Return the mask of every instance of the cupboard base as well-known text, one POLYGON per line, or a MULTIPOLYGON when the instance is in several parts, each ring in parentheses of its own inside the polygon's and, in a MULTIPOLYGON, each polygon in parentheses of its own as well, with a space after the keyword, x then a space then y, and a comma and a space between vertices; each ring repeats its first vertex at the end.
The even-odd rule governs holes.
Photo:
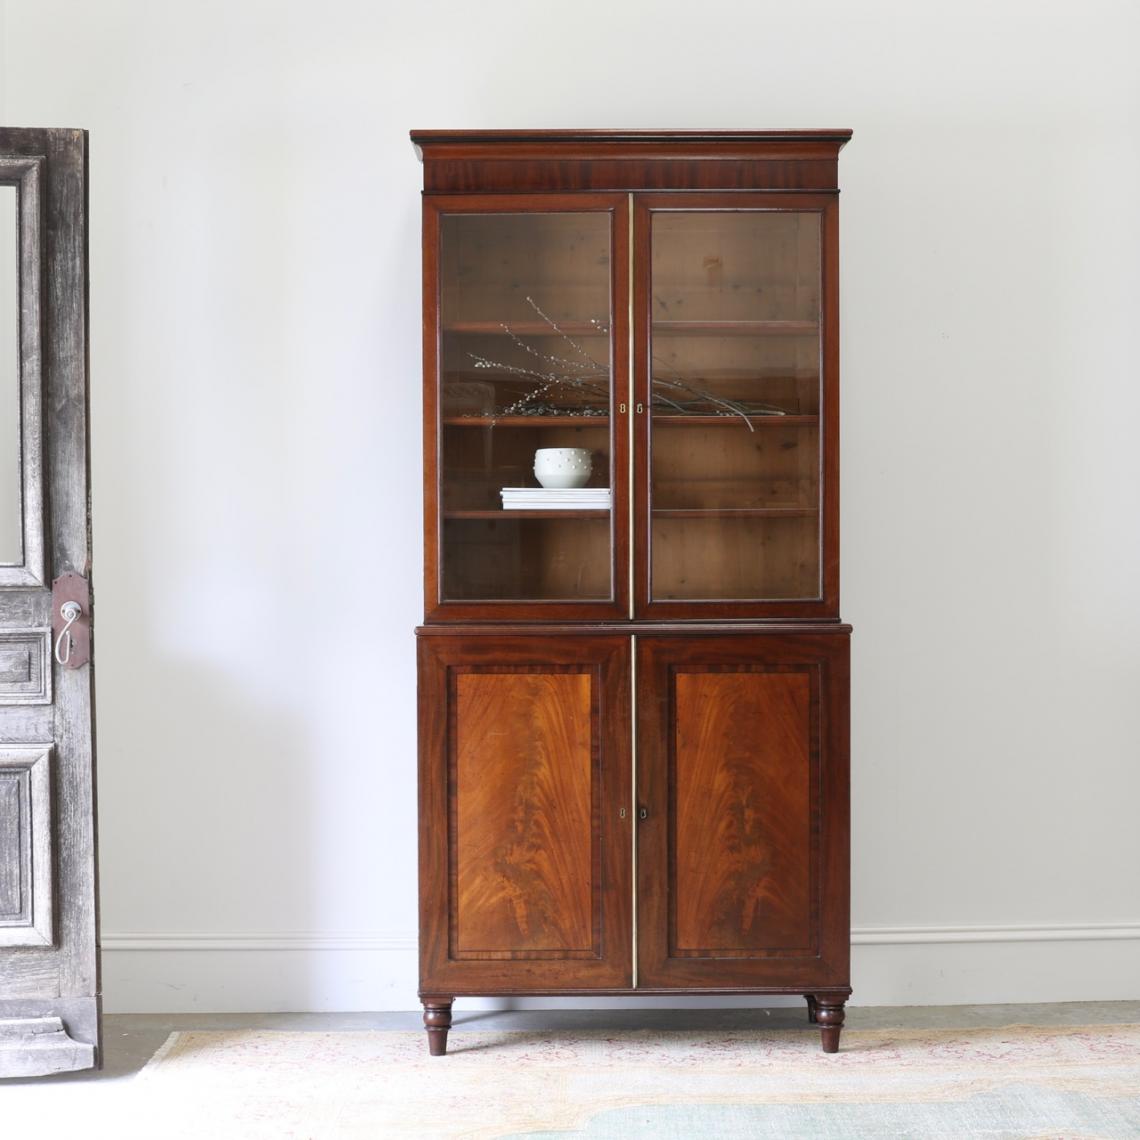
MULTIPOLYGON (((802 994, 807 1002, 809 1022, 820 1025, 822 1052, 832 1054, 838 1052, 841 1032, 845 1019, 845 1004, 852 991, 847 987, 840 989, 823 990, 802 994)), ((434 1056, 446 1055, 448 1032, 452 1023, 453 997, 428 996, 422 995, 420 999, 424 1009, 423 1019, 428 1038, 429 1055, 434 1056)), ((588 990, 593 996, 693 996, 746 993, 752 996, 764 996, 767 992, 777 997, 786 995, 788 990, 756 991, 731 991, 697 990, 684 991, 640 989, 588 990)), ((493 996, 576 996, 583 991, 543 991, 541 994, 531 991, 524 994, 497 994, 493 996)), ((492 996, 469 994, 467 996, 492 996)))

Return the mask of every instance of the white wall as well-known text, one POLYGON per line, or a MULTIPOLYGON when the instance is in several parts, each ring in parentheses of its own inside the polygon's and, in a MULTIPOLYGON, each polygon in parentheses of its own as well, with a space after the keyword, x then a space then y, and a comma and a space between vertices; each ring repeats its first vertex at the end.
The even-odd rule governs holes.
POLYGON ((85 126, 91 130, 93 404, 103 928, 107 1009, 410 1008, 415 1004, 413 628, 420 613, 418 178, 409 127, 853 126, 856 138, 843 154, 844 615, 854 623, 854 899, 856 1000, 864 1003, 1140 997, 1140 604, 1137 597, 1140 391, 1131 341, 1140 297, 1138 8, 1129 0, 1081 4, 749 3, 458 3, 7 0, 2 109, 9 124, 85 126))

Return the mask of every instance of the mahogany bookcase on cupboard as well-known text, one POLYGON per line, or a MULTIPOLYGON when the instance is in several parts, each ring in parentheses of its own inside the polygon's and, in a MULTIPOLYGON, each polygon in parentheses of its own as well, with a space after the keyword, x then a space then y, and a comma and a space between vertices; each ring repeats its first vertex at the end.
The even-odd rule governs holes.
POLYGON ((425 623, 418 628, 421 996, 431 1053, 444 1054, 455 997, 509 995, 803 994, 827 1052, 837 1051, 849 984, 849 632, 839 619, 838 390, 838 154, 850 131, 412 131, 423 165, 425 623), (540 489, 535 456, 539 450, 576 465, 578 488, 540 489))

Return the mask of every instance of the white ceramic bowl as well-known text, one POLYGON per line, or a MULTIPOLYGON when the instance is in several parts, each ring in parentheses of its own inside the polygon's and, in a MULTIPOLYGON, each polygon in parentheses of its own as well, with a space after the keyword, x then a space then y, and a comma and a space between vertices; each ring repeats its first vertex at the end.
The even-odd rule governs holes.
POLYGON ((592 468, 592 453, 588 448, 545 448, 535 451, 534 474, 540 485, 546 488, 579 488, 585 486, 590 476, 592 468))

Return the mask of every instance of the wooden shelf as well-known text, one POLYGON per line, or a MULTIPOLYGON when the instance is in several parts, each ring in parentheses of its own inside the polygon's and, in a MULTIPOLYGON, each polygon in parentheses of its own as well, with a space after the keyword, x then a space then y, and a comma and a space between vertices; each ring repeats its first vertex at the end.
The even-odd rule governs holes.
POLYGON ((564 334, 576 337, 609 337, 610 331, 608 327, 581 321, 558 322, 557 331, 543 321, 456 321, 442 326, 442 332, 447 333, 474 335, 491 335, 504 336, 509 335, 504 325, 509 326, 509 332, 517 336, 531 337, 536 336, 558 337, 564 334))
POLYGON ((656 508, 652 510, 653 517, 664 519, 712 519, 717 518, 734 519, 812 517, 818 513, 817 508, 794 507, 774 507, 770 508, 724 508, 690 509, 656 508))
POLYGON ((705 321, 670 321, 654 320, 651 327, 653 335, 738 336, 774 336, 819 335, 819 322, 813 321, 763 320, 705 321))
MULTIPOLYGON (((670 413, 653 413, 652 418, 652 426, 743 426, 741 416, 736 414, 716 415, 690 415, 670 413)), ((753 413, 748 416, 754 428, 819 425, 819 415, 797 415, 789 414, 781 416, 753 413)))
MULTIPOLYGON (((798 507, 774 507, 770 508, 655 508, 651 513, 658 518, 694 519, 717 518, 739 519, 775 517, 811 517, 818 513, 816 508, 798 507)), ((444 518, 460 520, 545 519, 568 518, 603 518, 611 515, 608 509, 565 509, 539 510, 521 509, 515 510, 487 509, 483 510, 444 510, 444 518)))
POLYGON ((501 416, 497 417, 481 415, 473 416, 444 416, 441 422, 446 426, 481 427, 591 427, 609 428, 610 416, 501 416))
MULTIPOLYGON (((476 427, 531 427, 538 428, 595 427, 609 429, 610 416, 473 416, 446 416, 441 419, 444 426, 476 427)), ((652 418, 653 426, 742 426, 740 415, 690 415, 670 413, 653 413, 652 418)), ((819 415, 798 415, 790 414, 779 416, 754 413, 748 416, 754 427, 816 426, 819 422, 819 415)))
MULTIPOLYGON (((816 335, 820 327, 818 321, 788 320, 676 321, 672 320, 653 320, 651 328, 654 335, 759 336, 816 335)), ((609 337, 610 328, 581 321, 558 322, 557 331, 543 321, 456 321, 442 326, 442 332, 455 334, 505 336, 510 332, 517 336, 536 336, 557 337, 565 334, 576 337, 609 337)))
POLYGON ((563 509, 541 510, 519 509, 515 510, 490 509, 486 510, 444 510, 444 519, 469 520, 489 520, 493 521, 539 519, 584 519, 607 518, 611 515, 609 509, 563 509))

